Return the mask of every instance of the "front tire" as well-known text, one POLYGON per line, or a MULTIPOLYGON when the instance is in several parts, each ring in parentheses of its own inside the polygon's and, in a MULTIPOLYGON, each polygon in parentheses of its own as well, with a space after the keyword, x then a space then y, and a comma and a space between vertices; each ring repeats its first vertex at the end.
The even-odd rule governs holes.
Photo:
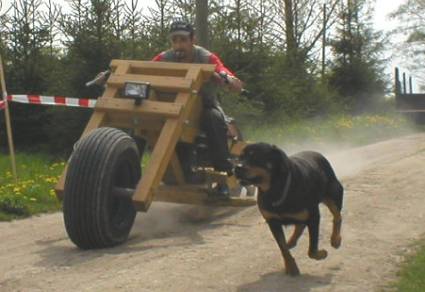
POLYGON ((112 128, 98 128, 79 141, 70 159, 67 172, 64 191, 63 211, 66 230, 72 242, 80 248, 85 249, 103 248, 117 245, 126 241, 135 219, 136 213, 131 198, 114 196, 113 190, 117 187, 134 189, 141 176, 140 155, 136 144, 132 138, 122 131, 112 128))

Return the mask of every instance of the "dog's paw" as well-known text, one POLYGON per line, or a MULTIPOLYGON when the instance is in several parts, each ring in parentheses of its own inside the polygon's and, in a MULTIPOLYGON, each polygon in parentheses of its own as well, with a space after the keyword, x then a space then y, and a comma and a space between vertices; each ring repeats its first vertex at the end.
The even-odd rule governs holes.
POLYGON ((316 260, 322 260, 326 258, 328 254, 326 250, 322 249, 324 250, 319 250, 313 253, 309 253, 309 257, 316 260))
POLYGON ((290 276, 299 276, 300 274, 300 272, 297 266, 295 264, 295 266, 288 268, 288 266, 285 270, 286 274, 290 276))
POLYGON ((295 261, 296 260, 287 260, 289 261, 285 261, 285 270, 286 274, 290 275, 291 276, 296 276, 300 275, 300 272, 298 267, 295 261))
POLYGON ((336 249, 338 249, 340 247, 342 239, 341 236, 332 236, 331 239, 331 246, 336 249))

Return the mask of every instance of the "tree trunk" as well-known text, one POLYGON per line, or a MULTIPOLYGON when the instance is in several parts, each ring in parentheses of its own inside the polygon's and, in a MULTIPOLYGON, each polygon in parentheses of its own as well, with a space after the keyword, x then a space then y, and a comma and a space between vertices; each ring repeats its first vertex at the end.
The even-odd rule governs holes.
POLYGON ((285 25, 286 45, 287 51, 287 55, 291 60, 296 58, 297 52, 297 47, 295 33, 294 25, 293 0, 284 0, 285 23, 285 25))
POLYGON ((198 43, 203 47, 208 48, 209 46, 208 25, 208 0, 196 0, 196 27, 198 43))

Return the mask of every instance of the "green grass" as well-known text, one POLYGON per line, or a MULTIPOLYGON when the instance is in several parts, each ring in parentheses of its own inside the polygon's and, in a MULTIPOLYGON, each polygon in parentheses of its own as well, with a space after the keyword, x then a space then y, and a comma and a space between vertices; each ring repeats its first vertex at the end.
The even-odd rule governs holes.
POLYGON ((56 198, 53 188, 57 181, 64 167, 64 161, 53 161, 48 155, 18 153, 16 157, 18 180, 16 184, 11 171, 10 162, 10 158, 4 154, 0 154, 0 221, 8 220, 27 217, 31 215, 36 214, 59 210, 60 204, 56 198))
POLYGON ((251 141, 261 141, 276 144, 290 150, 295 150, 302 145, 309 145, 310 148, 320 149, 326 145, 333 144, 350 147, 363 145, 415 132, 417 129, 409 120, 401 116, 395 115, 376 115, 362 115, 358 116, 336 115, 323 119, 309 120, 305 121, 303 120, 288 122, 282 121, 281 123, 248 125, 245 128, 245 136, 251 141))
POLYGON ((420 292, 425 291, 425 243, 422 243, 421 247, 418 250, 415 255, 409 256, 406 261, 403 265, 399 274, 399 279, 395 285, 397 291, 404 292, 420 292))

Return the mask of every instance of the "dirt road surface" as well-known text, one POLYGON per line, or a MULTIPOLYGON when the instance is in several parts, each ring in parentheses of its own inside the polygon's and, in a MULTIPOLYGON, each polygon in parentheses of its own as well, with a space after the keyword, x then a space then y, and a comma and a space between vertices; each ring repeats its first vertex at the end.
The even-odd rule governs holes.
POLYGON ((317 261, 307 258, 307 233, 302 236, 299 245, 292 251, 303 275, 293 278, 285 275, 280 253, 256 207, 241 209, 218 208, 214 210, 188 206, 155 203, 146 215, 139 213, 129 241, 124 245, 116 248, 92 251, 81 251, 71 244, 66 235, 61 213, 53 214, 0 224, 0 291, 345 291, 375 291, 388 288, 388 282, 395 279, 399 264, 414 242, 425 234, 425 134, 417 134, 341 152, 329 157, 345 187, 345 202, 343 214, 343 244, 339 250, 335 250, 330 246, 331 216, 325 208, 321 208, 322 214, 320 245, 329 251, 328 259, 317 261))

